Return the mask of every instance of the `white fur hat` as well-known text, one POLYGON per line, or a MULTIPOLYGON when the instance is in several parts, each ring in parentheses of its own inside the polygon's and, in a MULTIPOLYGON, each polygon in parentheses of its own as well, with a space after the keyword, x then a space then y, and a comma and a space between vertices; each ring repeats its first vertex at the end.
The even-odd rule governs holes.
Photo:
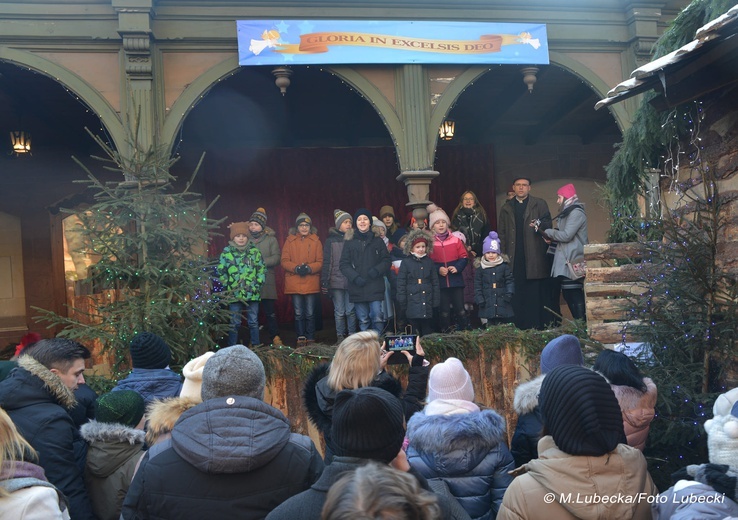
POLYGON ((430 371, 428 386, 428 403, 437 399, 456 399, 474 402, 474 391, 471 379, 462 362, 458 358, 450 357, 444 362, 436 364, 430 371))
POLYGON ((183 374, 185 378, 179 397, 186 397, 202 403, 201 391, 203 370, 207 360, 215 353, 210 351, 190 361, 183 367, 183 374))

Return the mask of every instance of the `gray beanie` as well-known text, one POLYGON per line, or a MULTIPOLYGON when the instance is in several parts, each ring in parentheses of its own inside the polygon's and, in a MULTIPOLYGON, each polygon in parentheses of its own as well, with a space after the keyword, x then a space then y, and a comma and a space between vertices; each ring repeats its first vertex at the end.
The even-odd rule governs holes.
POLYGON ((263 400, 266 381, 264 366, 260 358, 244 345, 235 345, 220 350, 208 359, 203 370, 201 393, 203 402, 218 397, 232 395, 247 396, 263 400))

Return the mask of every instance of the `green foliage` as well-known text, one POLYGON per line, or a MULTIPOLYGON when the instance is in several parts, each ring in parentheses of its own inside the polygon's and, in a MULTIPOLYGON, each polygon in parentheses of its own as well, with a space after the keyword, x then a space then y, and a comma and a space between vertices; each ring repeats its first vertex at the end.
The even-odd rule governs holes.
POLYGON ((210 281, 214 266, 206 256, 208 242, 220 223, 206 217, 210 207, 202 208, 200 195, 189 190, 197 171, 182 189, 175 189, 175 178, 168 172, 174 161, 166 151, 152 147, 144 150, 134 142, 131 155, 123 155, 95 136, 106 157, 94 157, 106 169, 117 173, 124 182, 102 182, 79 160, 75 159, 88 176, 79 182, 94 194, 94 203, 87 208, 62 210, 77 216, 84 246, 80 252, 100 259, 89 271, 89 281, 95 294, 89 296, 91 312, 78 308, 68 317, 41 310, 40 320, 52 326, 64 325, 61 335, 89 344, 96 341, 115 354, 114 376, 121 377, 127 367, 128 345, 135 334, 145 330, 160 335, 172 347, 175 365, 182 364, 205 351, 214 349, 216 339, 226 333, 229 321, 228 312, 211 291, 210 281))
MULTIPOLYGON (((606 166, 607 180, 605 195, 610 210, 613 223, 608 236, 609 242, 624 242, 635 241, 643 232, 638 229, 644 221, 637 204, 637 196, 645 194, 645 169, 650 168, 669 168, 667 148, 674 139, 684 137, 688 131, 686 121, 673 119, 673 114, 660 113, 648 102, 657 95, 653 92, 644 93, 642 102, 635 114, 631 127, 624 132, 623 142, 616 145, 617 149, 610 163, 606 166)), ((655 58, 668 54, 693 40, 697 29, 726 12, 734 4, 733 0, 695 0, 679 14, 654 46, 655 58)), ((679 107, 676 112, 688 111, 688 107, 679 107)))

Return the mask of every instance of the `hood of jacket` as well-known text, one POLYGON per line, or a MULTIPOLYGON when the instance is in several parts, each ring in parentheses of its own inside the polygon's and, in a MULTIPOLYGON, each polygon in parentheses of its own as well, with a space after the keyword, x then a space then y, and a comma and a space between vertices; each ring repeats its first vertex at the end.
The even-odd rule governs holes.
POLYGON ((243 396, 215 397, 184 412, 172 430, 172 446, 180 457, 200 471, 210 474, 226 474, 250 472, 266 465, 275 458, 290 440, 290 428, 288 420, 280 411, 257 399, 243 396))
POLYGON ((355 239, 361 239, 369 241, 376 237, 377 237, 378 239, 379 235, 370 230, 366 233, 363 234, 359 232, 355 228, 351 228, 345 232, 344 236, 344 240, 347 241, 355 239))
MULTIPOLYGON (((295 227, 291 227, 288 232, 288 239, 289 239, 294 236, 294 239, 300 238, 298 235, 297 228, 295 227)), ((313 237, 317 239, 318 230, 315 226, 311 226, 310 231, 306 238, 308 238, 313 237)))
POLYGON ((86 468, 95 476, 103 478, 109 476, 132 457, 142 453, 145 434, 143 430, 135 429, 122 424, 108 423, 102 423, 92 420, 81 427, 81 434, 85 441, 89 444, 86 468))
POLYGON ((31 405, 52 401, 68 410, 76 406, 76 400, 73 391, 66 387, 61 379, 42 364, 30 356, 22 355, 18 360, 18 367, 21 368, 4 381, 9 391, 5 393, 5 397, 1 405, 6 410, 12 410, 31 405))
POLYGON ((178 395, 182 385, 182 379, 180 375, 169 369, 150 369, 134 368, 128 376, 118 382, 114 390, 120 390, 124 389, 133 390, 142 395, 147 402, 154 398, 168 397, 178 395))
POLYGON ((646 377, 643 380, 647 388, 646 392, 642 392, 629 386, 610 384, 617 398, 625 420, 635 428, 640 428, 649 424, 653 419, 655 415, 655 407, 657 399, 657 390, 656 386, 651 379, 646 377))
POLYGON ((482 462, 491 450, 500 444, 506 442, 505 420, 494 410, 484 410, 477 412, 447 415, 427 415, 423 412, 416 413, 410 419, 407 426, 407 435, 411 448, 415 450, 427 465, 439 474, 451 476, 468 474, 482 462))
POLYGON ((432 253, 434 244, 434 238, 432 234, 424 230, 418 229, 414 229, 408 233, 406 241, 402 251, 407 255, 410 255, 412 251, 412 244, 414 240, 420 237, 426 239, 426 254, 429 255, 432 253))
POLYGON ((174 397, 166 399, 154 401, 147 407, 147 422, 146 441, 149 446, 154 444, 160 436, 170 434, 180 416, 187 410, 202 402, 191 398, 174 397))
POLYGON ((515 390, 513 405, 514 411, 519 415, 533 412, 538 405, 538 398, 543 380, 546 374, 542 374, 534 379, 525 383, 520 384, 515 390))
POLYGON ((600 457, 580 456, 572 456, 560 450, 555 444, 551 436, 543 436, 538 444, 539 458, 528 462, 526 466, 527 472, 546 492, 554 493, 556 497, 572 495, 572 499, 564 502, 557 501, 576 518, 587 520, 594 520, 602 518, 632 518, 638 501, 630 504, 617 502, 601 504, 585 503, 585 496, 636 496, 642 492, 648 492, 652 486, 646 465, 646 460, 638 449, 620 443, 613 451, 600 457), (580 499, 575 500, 579 493, 580 499))

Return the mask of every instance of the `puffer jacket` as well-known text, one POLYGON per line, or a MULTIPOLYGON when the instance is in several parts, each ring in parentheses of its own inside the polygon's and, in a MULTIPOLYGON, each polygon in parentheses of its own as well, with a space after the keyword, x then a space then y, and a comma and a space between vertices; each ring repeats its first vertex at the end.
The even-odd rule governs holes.
POLYGON ((220 281, 224 288, 230 292, 231 301, 259 301, 262 287, 265 281, 266 273, 266 268, 260 252, 252 243, 247 242, 246 246, 240 248, 232 241, 224 249, 220 256, 217 271, 220 281))
POLYGON ((249 234, 248 239, 260 252, 266 269, 265 279, 260 292, 261 299, 270 299, 275 300, 278 298, 275 274, 275 268, 280 265, 281 259, 281 254, 275 231, 267 226, 260 235, 256 238, 249 234))
POLYGON ((659 495, 659 500, 651 504, 653 520, 729 519, 738 517, 738 504, 713 488, 705 484, 694 481, 680 480, 673 486, 659 495))
POLYGON ((571 520, 575 519, 590 520, 613 519, 651 520, 651 507, 647 497, 657 495, 658 491, 647 470, 647 462, 640 451, 625 444, 620 444, 612 451, 601 456, 574 456, 561 451, 555 444, 551 436, 544 436, 538 443, 539 458, 531 461, 524 468, 528 471, 513 480, 504 496, 497 520, 571 520), (605 496, 614 498, 610 500, 602 500, 605 496), (624 497, 636 497, 628 501, 624 497))
POLYGON ((650 429, 650 424, 655 416, 655 408, 657 397, 657 388, 650 378, 644 377, 643 381, 647 388, 645 393, 629 386, 617 385, 611 385, 620 405, 623 416, 624 431, 629 445, 643 451, 650 429))
POLYGON ((182 387, 182 379, 180 375, 169 369, 150 369, 134 368, 128 376, 118 382, 112 391, 127 390, 133 390, 140 394, 144 399, 146 405, 157 399, 164 399, 178 396, 182 387))
POLYGON ((385 286, 384 277, 388 274, 391 263, 389 252, 383 240, 370 231, 365 234, 352 229, 346 232, 344 237, 345 243, 340 262, 340 269, 349 282, 349 298, 352 303, 363 302, 382 301, 385 297, 385 286), (364 285, 359 284, 359 279, 363 279, 364 285))
POLYGON ((348 289, 348 281, 340 269, 340 262, 345 242, 344 239, 345 233, 338 231, 335 227, 331 227, 324 245, 323 258, 323 266, 321 276, 321 287, 328 289, 337 289, 344 290, 348 289))
POLYGON ((75 445, 84 443, 77 428, 68 412, 75 404, 74 396, 57 375, 28 355, 22 355, 18 361, 18 368, 12 372, 9 377, 0 383, 0 406, 6 411, 21 434, 37 452, 39 457, 39 465, 43 467, 48 481, 59 489, 68 499, 70 515, 75 519, 95 519, 82 474, 83 461, 77 461, 75 445))
POLYGON ((320 293, 321 270, 323 266, 323 251, 321 242, 318 237, 316 228, 311 227, 311 232, 306 236, 297 235, 297 228, 291 228, 282 250, 281 265, 285 272, 285 287, 284 294, 298 294, 303 295, 320 293), (306 263, 310 269, 311 273, 300 277, 295 271, 295 267, 306 263))
POLYGON ((171 446, 142 462, 124 502, 122 518, 186 519, 219 518, 261 519, 288 498, 309 488, 320 477, 324 463, 309 437, 290 432, 289 422, 281 412, 260 400, 243 396, 229 396, 210 399, 184 412, 172 431, 171 446))
POLYGON ((512 298, 514 291, 514 279, 510 266, 504 259, 499 265, 491 267, 485 267, 482 258, 475 260, 474 284, 475 302, 479 307, 479 317, 488 319, 501 318, 508 318, 513 316, 512 298))
POLYGON ((441 240, 438 235, 434 236, 433 248, 430 256, 435 264, 439 280, 440 288, 464 287, 463 277, 462 273, 468 262, 468 255, 464 244, 461 239, 449 232, 448 236, 445 240, 441 240), (441 267, 453 267, 457 269, 457 273, 449 273, 443 278, 438 271, 441 267))
POLYGON ((518 416, 518 420, 510 447, 516 466, 520 466, 538 457, 538 442, 541 437, 543 426, 542 418, 538 404, 538 397, 545 374, 532 380, 521 384, 515 389, 513 407, 518 416))
POLYGON ((566 264, 584 257, 584 245, 588 243, 587 220, 583 204, 579 203, 574 203, 560 214, 558 218, 558 229, 546 229, 543 234, 557 243, 551 270, 551 277, 563 276, 568 278, 572 276, 566 264))
POLYGON ((145 432, 119 424, 100 423, 94 420, 82 426, 81 431, 82 437, 90 444, 87 457, 85 479, 95 515, 101 520, 117 520, 120 515, 122 504, 134 474, 134 470, 142 453, 145 432))
POLYGON ((427 254, 422 259, 412 254, 402 260, 397 281, 397 300, 400 306, 406 309, 406 316, 410 319, 428 319, 433 317, 433 308, 440 306, 440 289, 437 271, 434 263, 427 254))
MULTIPOLYGON (((330 364, 321 364, 313 369, 305 380, 302 393, 303 403, 309 418, 323 436, 326 445, 325 456, 326 464, 330 464, 335 454, 335 449, 331 436, 332 417, 335 397, 338 392, 329 387, 326 381, 330 364)), ((372 382, 372 386, 384 389, 399 398, 402 403, 406 420, 422 409, 423 405, 422 401, 426 396, 429 367, 425 366, 411 366, 409 370, 407 390, 403 392, 401 382, 383 370, 372 382)))
POLYGON ((514 462, 506 443, 505 420, 493 410, 445 415, 429 415, 428 410, 438 402, 434 401, 427 406, 425 411, 415 414, 408 423, 407 435, 409 442, 407 451, 408 461, 413 468, 428 479, 439 479, 445 482, 454 496, 472 519, 494 519, 504 496, 505 491, 514 478, 507 473, 514 468, 514 462))

